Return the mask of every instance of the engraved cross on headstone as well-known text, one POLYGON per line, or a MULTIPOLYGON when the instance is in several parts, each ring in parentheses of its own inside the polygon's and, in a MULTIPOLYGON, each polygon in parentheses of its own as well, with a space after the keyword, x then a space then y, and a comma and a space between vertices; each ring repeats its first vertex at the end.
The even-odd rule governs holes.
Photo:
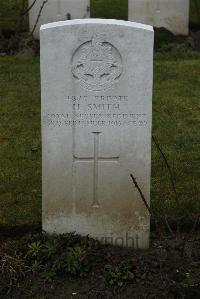
POLYGON ((74 162, 93 162, 93 201, 92 205, 94 208, 99 207, 98 188, 98 176, 99 172, 98 168, 99 166, 99 162, 118 162, 119 158, 119 156, 111 157, 103 157, 99 156, 99 141, 101 132, 92 132, 93 135, 94 133, 94 156, 92 157, 78 157, 74 155, 73 156, 74 162))

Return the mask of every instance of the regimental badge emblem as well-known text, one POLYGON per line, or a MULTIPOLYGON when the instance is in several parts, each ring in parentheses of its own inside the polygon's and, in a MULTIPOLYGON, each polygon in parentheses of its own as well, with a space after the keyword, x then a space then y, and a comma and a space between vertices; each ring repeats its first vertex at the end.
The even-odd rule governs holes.
POLYGON ((86 42, 79 47, 74 53, 72 59, 72 66, 71 68, 73 76, 79 83, 83 88, 94 91, 98 91, 103 90, 108 88, 120 79, 123 70, 122 65, 122 59, 120 54, 118 50, 114 46, 103 39, 99 35, 94 35, 91 41, 86 42))

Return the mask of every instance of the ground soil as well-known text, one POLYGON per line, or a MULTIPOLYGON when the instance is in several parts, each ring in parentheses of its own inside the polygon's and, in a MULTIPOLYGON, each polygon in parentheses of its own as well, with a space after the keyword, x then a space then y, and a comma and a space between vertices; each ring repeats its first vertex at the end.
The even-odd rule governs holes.
MULTIPOLYGON (((160 298, 192 298, 190 299, 200 298, 200 238, 199 234, 185 234, 173 236, 158 237, 154 232, 151 237, 151 246, 149 250, 135 250, 126 248, 114 247, 109 245, 103 246, 104 254, 104 260, 101 265, 94 267, 90 273, 84 278, 69 276, 61 276, 53 282, 47 283, 39 276, 29 272, 22 276, 19 281, 15 281, 8 287, 0 285, 0 298, 43 298, 47 299, 54 298, 115 298, 160 298), (138 279, 125 279, 121 284, 110 284, 102 273, 102 269, 104 265, 108 264, 114 267, 120 264, 123 261, 129 261, 134 265, 135 273, 138 279)), ((10 255, 12 251, 17 249, 20 246, 21 238, 10 239, 7 235, 0 243, 0 257, 6 254, 10 255)), ((2 259, 0 265, 0 270, 2 270, 2 259)))

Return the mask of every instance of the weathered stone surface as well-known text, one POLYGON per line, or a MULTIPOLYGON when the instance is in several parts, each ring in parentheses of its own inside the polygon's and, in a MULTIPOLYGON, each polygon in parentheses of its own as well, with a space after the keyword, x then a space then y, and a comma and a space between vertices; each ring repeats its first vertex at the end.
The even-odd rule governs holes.
POLYGON ((129 0, 129 13, 128 13, 130 21, 139 22, 157 27, 163 27, 167 29, 177 35, 188 35, 189 17, 189 0, 129 0))
POLYGON ((52 233, 76 232, 83 235, 89 235, 105 242, 143 248, 149 247, 149 214, 137 190, 134 186, 130 177, 132 172, 149 204, 150 200, 151 131, 152 115, 152 89, 153 33, 153 27, 130 22, 111 20, 88 19, 53 23, 41 26, 41 79, 42 101, 42 135, 43 177, 43 229, 52 233))
MULTIPOLYGON (((41 25, 48 23, 59 21, 63 21, 69 19, 79 19, 86 18, 90 17, 89 6, 90 8, 90 0, 49 0, 44 3, 46 1, 42 0, 37 0, 32 8, 29 12, 29 25, 30 31, 31 33, 36 23, 41 7, 43 7, 41 11, 41 14, 35 30, 34 31, 34 37, 38 39, 39 39, 39 30, 41 25)), ((29 7, 33 4, 35 0, 29 0, 29 7)))

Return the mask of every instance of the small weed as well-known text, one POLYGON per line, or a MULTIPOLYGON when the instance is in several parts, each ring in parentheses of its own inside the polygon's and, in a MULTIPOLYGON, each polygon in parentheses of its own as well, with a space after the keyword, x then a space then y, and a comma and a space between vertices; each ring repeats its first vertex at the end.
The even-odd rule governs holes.
POLYGON ((120 287, 126 282, 135 280, 136 277, 132 266, 130 262, 121 262, 118 266, 106 265, 105 265, 103 273, 103 276, 107 282, 108 283, 111 285, 115 285, 120 287))
POLYGON ((80 274, 80 276, 83 276, 84 274, 84 270, 81 265, 84 258, 86 254, 86 250, 85 249, 80 247, 81 246, 76 246, 75 248, 71 248, 69 251, 69 253, 67 259, 67 271, 72 274, 75 275, 80 274))
POLYGON ((31 266, 31 268, 32 272, 36 272, 41 271, 39 270, 43 267, 42 266, 41 262, 39 262, 36 260, 34 260, 31 266))
POLYGON ((57 246, 56 242, 47 242, 46 246, 45 247, 45 251, 46 251, 48 256, 52 256, 52 255, 56 254, 56 253, 58 250, 58 244, 57 246))
POLYGON ((28 252, 27 254, 33 257, 37 257, 40 252, 41 252, 42 246, 39 240, 38 242, 34 242, 30 244, 28 244, 28 252))
POLYGON ((195 277, 192 275, 188 273, 187 274, 185 278, 181 283, 181 286, 184 288, 191 288, 195 287, 193 288, 198 287, 199 289, 200 285, 200 277, 195 277))
POLYGON ((146 280, 150 281, 153 279, 153 275, 154 275, 151 270, 147 267, 141 268, 134 262, 130 260, 126 260, 124 261, 123 261, 117 265, 111 265, 109 264, 104 266, 103 275, 103 276, 107 283, 113 286, 115 286, 122 287, 124 284, 129 282, 134 283, 139 283, 144 286, 146 280))
POLYGON ((41 272, 41 276, 46 282, 51 283, 54 281, 57 276, 56 270, 54 270, 51 266, 47 265, 45 265, 42 270, 41 272))

